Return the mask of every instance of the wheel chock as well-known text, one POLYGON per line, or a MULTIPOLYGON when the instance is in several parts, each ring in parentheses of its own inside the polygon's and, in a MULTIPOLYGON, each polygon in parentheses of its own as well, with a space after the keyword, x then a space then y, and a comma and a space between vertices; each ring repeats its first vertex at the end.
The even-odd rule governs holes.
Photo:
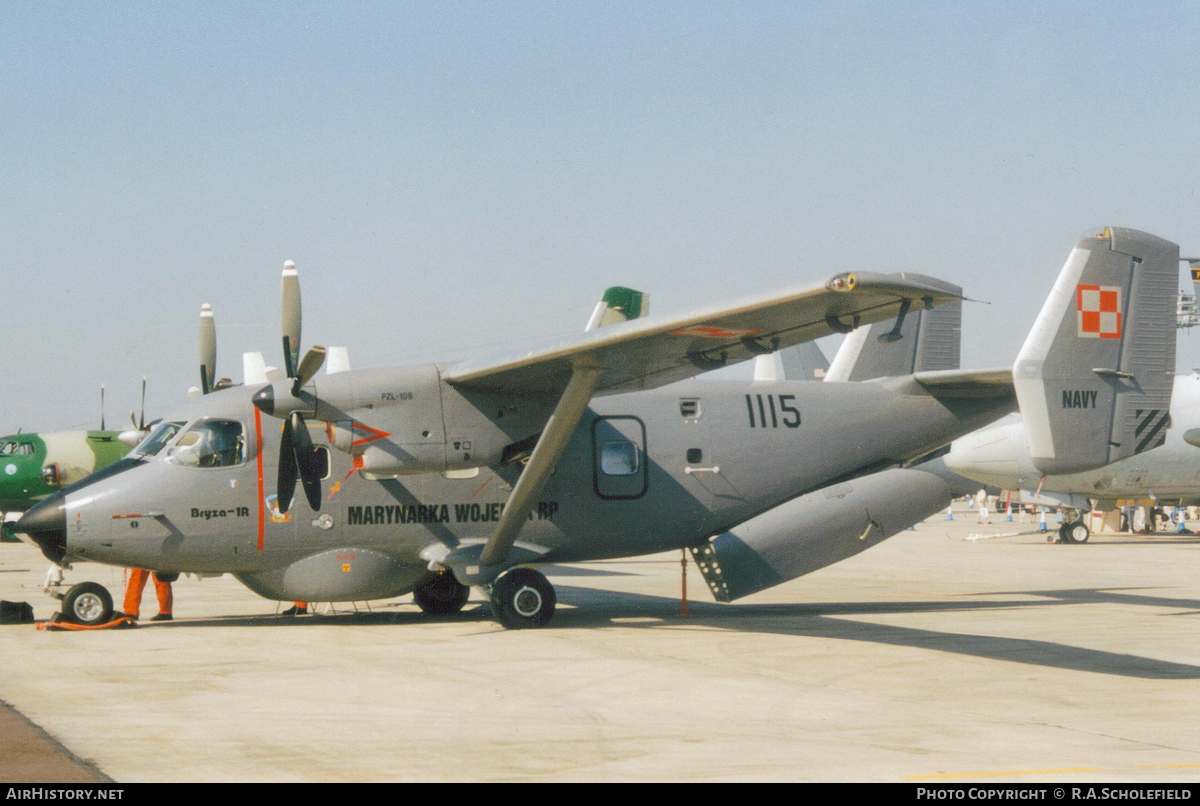
POLYGON ((62 613, 55 613, 50 620, 42 622, 36 622, 36 629, 50 631, 85 631, 111 629, 130 629, 138 626, 131 617, 123 615, 107 623, 95 625, 83 625, 61 620, 62 613))

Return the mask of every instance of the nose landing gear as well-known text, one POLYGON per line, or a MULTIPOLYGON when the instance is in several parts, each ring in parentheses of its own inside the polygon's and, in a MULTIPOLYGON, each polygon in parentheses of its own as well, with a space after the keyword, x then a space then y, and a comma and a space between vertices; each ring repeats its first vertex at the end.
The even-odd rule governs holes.
POLYGON ((61 618, 66 621, 83 626, 94 626, 111 622, 114 613, 112 597, 105 587, 95 582, 84 582, 71 586, 64 594, 58 589, 63 585, 64 566, 52 565, 48 571, 42 590, 48 595, 61 601, 61 618))
POLYGON ((93 626, 107 623, 113 619, 113 604, 111 596, 105 587, 93 582, 83 582, 71 587, 62 599, 62 616, 73 623, 85 626, 93 626))

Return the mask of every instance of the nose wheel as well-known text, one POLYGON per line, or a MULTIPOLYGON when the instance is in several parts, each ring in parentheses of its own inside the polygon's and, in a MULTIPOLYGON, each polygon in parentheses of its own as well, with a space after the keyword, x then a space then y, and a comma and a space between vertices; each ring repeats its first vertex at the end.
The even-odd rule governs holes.
POLYGON ((521 629, 541 627, 550 621, 555 611, 556 599, 553 587, 541 573, 531 568, 515 568, 497 579, 490 590, 490 604, 494 617, 505 627, 511 629, 521 629))
POLYGON ((61 611, 64 618, 72 623, 88 626, 105 624, 112 620, 113 606, 111 595, 103 586, 93 582, 84 582, 71 587, 63 597, 61 611))

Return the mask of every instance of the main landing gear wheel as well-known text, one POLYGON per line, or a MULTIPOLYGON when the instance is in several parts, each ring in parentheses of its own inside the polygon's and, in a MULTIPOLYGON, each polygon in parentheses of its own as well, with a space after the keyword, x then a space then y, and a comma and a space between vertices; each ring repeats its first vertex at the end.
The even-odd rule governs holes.
POLYGON ((1064 544, 1083 544, 1087 542, 1090 536, 1090 530, 1084 522, 1082 520, 1063 524, 1059 531, 1061 540, 1064 544))
POLYGON ((91 626, 108 623, 113 617, 113 603, 110 593, 102 586, 93 582, 85 582, 72 586, 62 600, 62 614, 64 619, 76 624, 91 626))
POLYGON ((442 573, 428 580, 413 591, 415 602, 426 615, 449 615, 459 612, 467 602, 470 595, 470 588, 458 582, 452 573, 442 573))
POLYGON ((550 621, 555 611, 556 599, 553 587, 541 573, 531 568, 516 568, 501 576, 492 586, 490 596, 493 615, 505 628, 514 629, 534 628, 543 626, 550 621))

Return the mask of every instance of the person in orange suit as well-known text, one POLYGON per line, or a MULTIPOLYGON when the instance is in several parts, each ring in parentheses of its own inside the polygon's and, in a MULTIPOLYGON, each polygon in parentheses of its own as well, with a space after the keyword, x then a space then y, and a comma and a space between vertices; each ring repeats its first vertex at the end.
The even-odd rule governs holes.
POLYGON ((282 611, 280 615, 285 616, 290 616, 307 615, 307 602, 301 601, 295 601, 292 607, 282 611))
POLYGON ((144 589, 149 578, 153 575, 156 594, 159 606, 159 613, 150 620, 155 621, 172 621, 173 601, 172 580, 170 576, 157 574, 147 570, 134 568, 130 570, 124 602, 124 613, 135 620, 139 618, 140 603, 144 589))

